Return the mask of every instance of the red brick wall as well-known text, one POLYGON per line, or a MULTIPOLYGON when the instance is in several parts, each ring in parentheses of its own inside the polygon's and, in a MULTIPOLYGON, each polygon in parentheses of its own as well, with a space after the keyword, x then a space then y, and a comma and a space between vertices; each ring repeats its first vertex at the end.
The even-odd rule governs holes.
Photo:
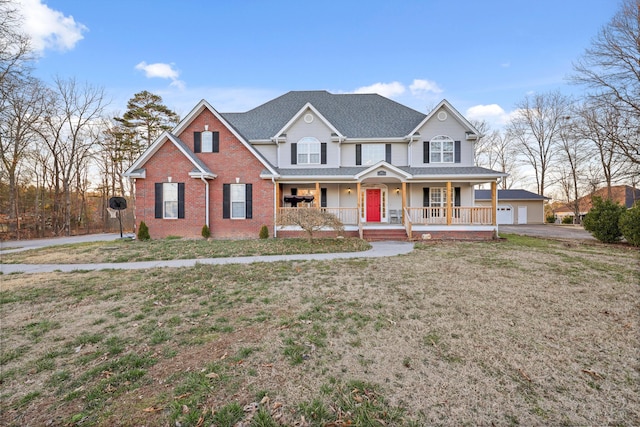
MULTIPOLYGON (((178 137, 193 151, 193 131, 204 131, 204 124, 208 125, 210 131, 220 131, 220 153, 196 153, 218 177, 209 181, 210 209, 210 227, 212 239, 223 239, 258 238, 260 228, 265 224, 269 229, 270 235, 273 234, 273 182, 259 178, 264 166, 211 112, 205 110, 191 122, 188 127, 178 137), (235 184, 238 177, 241 184, 252 184, 252 218, 240 220, 236 219, 223 219, 223 184, 235 184)), ((205 185, 202 180, 189 177, 188 173, 195 167, 173 143, 167 141, 143 167, 146 169, 146 179, 137 179, 136 184, 136 219, 138 224, 143 220, 147 224, 152 238, 161 238, 170 235, 189 237, 200 237, 202 227, 205 223, 205 185), (154 219, 154 183, 159 182, 167 182, 167 176, 172 176, 172 182, 185 182, 185 219, 154 219)))

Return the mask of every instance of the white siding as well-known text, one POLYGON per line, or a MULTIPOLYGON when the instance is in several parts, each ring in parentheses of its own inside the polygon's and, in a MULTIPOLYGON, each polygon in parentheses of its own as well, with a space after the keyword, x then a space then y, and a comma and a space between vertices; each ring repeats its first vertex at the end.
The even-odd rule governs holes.
POLYGON ((411 144, 411 152, 412 166, 416 167, 443 166, 473 166, 473 141, 466 141, 466 133, 467 129, 449 112, 444 108, 442 108, 432 116, 418 131, 420 134, 420 140, 411 144), (461 141, 461 163, 431 163, 427 164, 423 163, 423 143, 438 135, 444 135, 448 136, 455 141, 461 141), (447 112, 447 119, 441 122, 438 118, 438 114, 442 111, 447 112))
POLYGON ((269 162, 273 165, 277 165, 277 146, 274 144, 270 145, 254 144, 253 147, 269 162))
POLYGON ((335 167, 339 166, 338 160, 338 144, 331 142, 331 129, 317 116, 309 109, 301 114, 297 121, 292 124, 285 132, 287 134, 286 143, 281 143, 280 150, 280 163, 279 167, 289 168, 290 167, 310 167, 310 165, 293 165, 291 162, 291 144, 296 143, 301 139, 305 137, 315 137, 322 143, 327 143, 327 165, 312 165, 312 167, 335 167), (306 123, 304 119, 306 114, 311 114, 314 120, 310 123, 306 123))

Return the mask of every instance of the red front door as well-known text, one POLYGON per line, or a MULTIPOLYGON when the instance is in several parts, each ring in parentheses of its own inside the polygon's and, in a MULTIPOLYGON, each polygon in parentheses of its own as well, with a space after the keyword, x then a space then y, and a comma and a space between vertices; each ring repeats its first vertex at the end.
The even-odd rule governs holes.
POLYGON ((366 222, 380 222, 381 218, 380 212, 381 196, 381 189, 370 189, 366 191, 366 222))

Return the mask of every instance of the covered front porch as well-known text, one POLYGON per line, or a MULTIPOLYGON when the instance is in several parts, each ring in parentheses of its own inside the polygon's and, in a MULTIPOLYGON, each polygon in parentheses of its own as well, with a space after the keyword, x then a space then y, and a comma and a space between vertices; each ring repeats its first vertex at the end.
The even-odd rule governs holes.
MULTIPOLYGON (((432 239, 491 239, 497 235, 496 214, 497 198, 496 193, 496 181, 491 182, 492 203, 491 207, 483 206, 476 206, 473 199, 474 185, 468 182, 463 183, 450 181, 418 182, 387 182, 325 183, 317 181, 311 185, 307 183, 280 184, 276 186, 276 199, 278 203, 276 210, 276 224, 280 224, 276 229, 276 236, 287 237, 299 235, 299 228, 282 224, 280 219, 285 215, 290 218, 305 209, 315 209, 334 215, 344 226, 344 234, 372 240, 391 239, 425 240, 432 239), (307 200, 294 206, 289 203, 291 190, 295 193, 305 195, 307 200)), ((332 234, 328 229, 325 234, 332 234)))

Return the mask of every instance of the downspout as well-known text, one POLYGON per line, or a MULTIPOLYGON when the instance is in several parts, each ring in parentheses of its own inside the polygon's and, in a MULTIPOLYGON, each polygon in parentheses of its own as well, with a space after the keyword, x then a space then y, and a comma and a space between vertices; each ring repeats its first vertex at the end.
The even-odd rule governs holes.
POLYGON ((209 189, 209 184, 207 180, 202 176, 200 178, 205 184, 205 204, 206 208, 205 217, 205 223, 208 228, 210 228, 210 216, 209 212, 210 208, 209 209, 210 204, 209 189))
POLYGON ((275 179, 276 178, 272 176, 271 181, 272 179, 273 187, 273 194, 274 194, 273 198, 274 204, 273 213, 274 227, 273 234, 274 238, 277 238, 277 218, 278 208, 277 191, 275 179))

